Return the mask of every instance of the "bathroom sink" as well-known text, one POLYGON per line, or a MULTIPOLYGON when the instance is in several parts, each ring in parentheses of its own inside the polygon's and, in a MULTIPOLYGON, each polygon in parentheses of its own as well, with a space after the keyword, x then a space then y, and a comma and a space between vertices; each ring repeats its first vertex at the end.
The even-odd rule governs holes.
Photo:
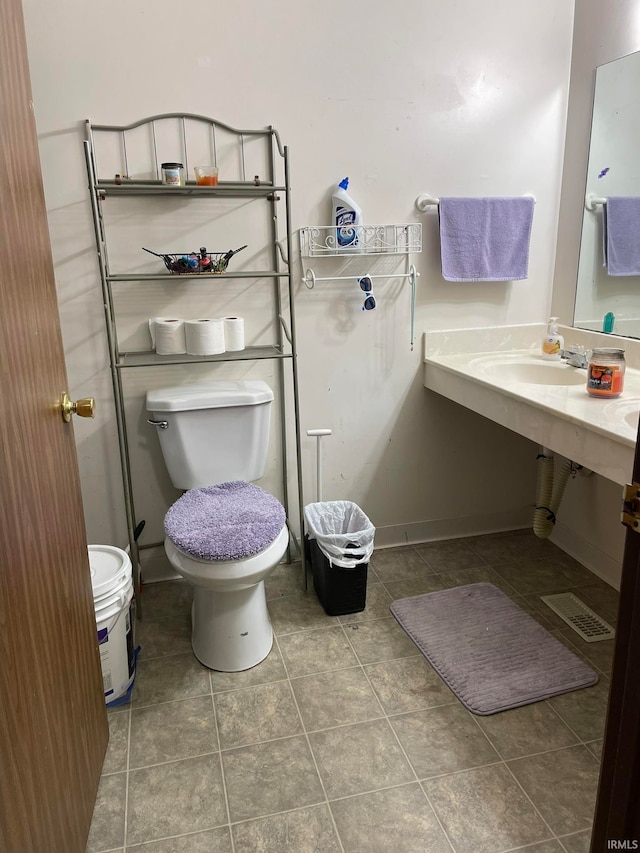
MULTIPOLYGON (((490 351, 489 346, 476 352, 430 353, 427 346, 447 348, 452 346, 453 331, 434 336, 432 344, 425 335, 424 380, 425 387, 528 439, 580 464, 617 484, 627 484, 632 470, 640 410, 640 369, 627 368, 623 395, 617 399, 593 398, 586 391, 587 371, 560 361, 545 361, 535 348, 490 351)), ((480 336, 479 345, 492 344, 489 333, 480 336)))
POLYGON ((640 414, 640 398, 636 397, 625 398, 624 395, 622 397, 607 403, 603 410, 603 420, 610 420, 630 429, 634 435, 637 433, 640 414))
POLYGON ((625 414, 624 419, 625 423, 634 430, 637 430, 640 417, 640 411, 632 411, 625 414))
POLYGON ((530 357, 512 356, 506 354, 501 357, 492 356, 476 359, 470 363, 470 367, 491 381, 509 383, 520 383, 541 385, 568 386, 586 385, 586 371, 573 367, 562 362, 546 361, 533 355, 530 357))

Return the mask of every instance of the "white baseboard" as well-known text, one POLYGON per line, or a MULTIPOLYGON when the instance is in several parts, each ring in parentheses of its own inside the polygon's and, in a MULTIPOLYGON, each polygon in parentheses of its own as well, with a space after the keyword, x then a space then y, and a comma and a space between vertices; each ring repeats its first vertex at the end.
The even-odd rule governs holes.
MULTIPOLYGON (((514 530, 530 527, 532 523, 533 510, 528 506, 504 512, 418 522, 376 528, 375 541, 376 548, 385 548, 514 530)), ((621 563, 558 521, 550 540, 607 583, 619 590, 621 575, 621 563)), ((163 546, 142 550, 140 554, 143 583, 152 583, 178 579, 180 575, 174 570, 167 558, 163 546)), ((293 559, 297 557, 294 548, 293 559)))
MULTIPOLYGON (((481 514, 473 516, 431 520, 376 528, 375 539, 375 548, 383 548, 477 535, 519 529, 530 526, 532 522, 533 512, 531 506, 527 506, 505 512, 481 514)), ((153 583, 176 579, 180 577, 170 564, 162 546, 141 550, 140 555, 142 576, 144 583, 153 583)), ((292 556, 294 560, 298 558, 294 545, 292 556)))
POLYGON ((392 525, 376 528, 375 541, 376 548, 382 548, 479 535, 525 528, 532 525, 533 510, 529 505, 511 510, 501 512, 478 514, 471 516, 430 520, 397 525, 392 525))
POLYGON ((557 521, 549 541, 551 541, 604 581, 618 590, 620 589, 622 567, 621 562, 602 551, 590 542, 577 534, 573 530, 557 521))

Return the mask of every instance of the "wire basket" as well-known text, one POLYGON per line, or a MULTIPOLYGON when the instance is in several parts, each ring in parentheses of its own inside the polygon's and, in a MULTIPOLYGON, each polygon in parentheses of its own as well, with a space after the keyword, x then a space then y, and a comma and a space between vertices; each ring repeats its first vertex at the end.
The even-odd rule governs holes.
POLYGON ((172 274, 182 275, 187 274, 222 274, 226 272, 229 262, 234 255, 245 249, 246 245, 234 250, 230 250, 226 252, 208 252, 205 247, 201 247, 199 252, 183 253, 158 253, 143 247, 144 251, 162 259, 168 271, 172 274))

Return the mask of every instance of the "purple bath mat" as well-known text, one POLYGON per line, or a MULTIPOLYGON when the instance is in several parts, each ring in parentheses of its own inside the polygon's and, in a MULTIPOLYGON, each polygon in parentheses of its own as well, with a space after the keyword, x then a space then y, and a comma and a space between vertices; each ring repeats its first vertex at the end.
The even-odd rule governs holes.
POLYGON ((597 674, 494 585, 487 583, 477 583, 393 601, 391 610, 397 621, 466 708, 475 714, 484 716, 539 701, 598 683, 597 674))

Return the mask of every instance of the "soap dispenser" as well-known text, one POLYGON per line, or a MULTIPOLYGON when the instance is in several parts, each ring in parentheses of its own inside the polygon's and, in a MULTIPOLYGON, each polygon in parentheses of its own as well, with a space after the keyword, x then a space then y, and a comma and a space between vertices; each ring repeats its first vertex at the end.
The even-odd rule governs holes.
POLYGON ((563 338, 558 331, 558 317, 550 317, 547 327, 547 330, 542 342, 541 351, 542 357, 548 360, 560 360, 562 351, 564 347, 564 342, 563 338))

